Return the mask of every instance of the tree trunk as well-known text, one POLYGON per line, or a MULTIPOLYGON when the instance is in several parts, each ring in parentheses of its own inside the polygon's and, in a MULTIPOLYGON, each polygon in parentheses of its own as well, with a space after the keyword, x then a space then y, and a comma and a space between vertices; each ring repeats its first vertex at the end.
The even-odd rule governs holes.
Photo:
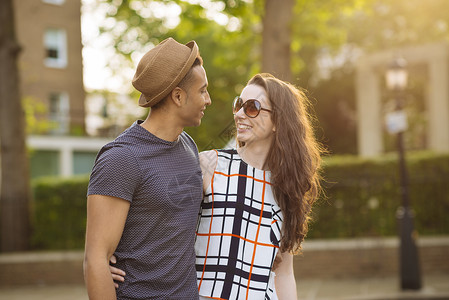
POLYGON ((279 78, 287 81, 291 81, 290 57, 291 53, 290 47, 291 41, 291 24, 295 0, 265 0, 265 14, 263 18, 262 49, 262 72, 267 72, 272 74, 279 78))
POLYGON ((0 121, 1 167, 0 204, 1 230, 0 248, 1 252, 24 250, 29 249, 30 223, 29 205, 31 197, 27 155, 25 141, 25 119, 19 90, 18 57, 20 50, 15 34, 13 0, 0 0, 0 7, 0 121))

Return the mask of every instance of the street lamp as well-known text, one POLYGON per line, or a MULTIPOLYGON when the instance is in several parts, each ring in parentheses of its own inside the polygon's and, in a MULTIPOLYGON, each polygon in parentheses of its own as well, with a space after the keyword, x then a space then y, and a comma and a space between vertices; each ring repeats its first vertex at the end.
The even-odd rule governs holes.
POLYGON ((392 91, 399 92, 403 92, 407 86, 408 77, 408 73, 406 69, 407 63, 405 59, 398 57, 391 62, 388 69, 386 73, 386 80, 387 88, 392 91))
POLYGON ((397 146, 399 158, 400 178, 400 188, 402 203, 398 209, 396 215, 398 219, 400 239, 400 271, 401 289, 406 289, 417 290, 421 289, 421 280, 418 253, 414 238, 413 217, 413 212, 410 206, 409 193, 409 181, 405 161, 405 153, 403 137, 403 133, 407 127, 406 116, 403 110, 404 102, 404 91, 407 85, 408 74, 406 69, 407 63, 404 58, 396 58, 390 64, 386 73, 386 84, 388 89, 394 94, 396 105, 396 110, 387 117, 387 123, 390 122, 390 132, 397 134, 397 146))

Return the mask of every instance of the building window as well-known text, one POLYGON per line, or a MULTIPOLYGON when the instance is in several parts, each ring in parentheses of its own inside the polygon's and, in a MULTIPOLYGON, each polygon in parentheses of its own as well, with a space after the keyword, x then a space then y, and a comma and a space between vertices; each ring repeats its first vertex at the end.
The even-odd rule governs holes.
POLYGON ((51 133, 56 134, 65 134, 69 133, 70 118, 69 111, 69 96, 65 93, 51 93, 49 96, 49 119, 51 123, 51 133))
POLYGON ((60 68, 65 68, 67 65, 67 43, 66 34, 65 30, 61 29, 47 29, 44 36, 45 56, 45 64, 47 67, 60 68))
POLYGON ((65 0, 41 0, 45 3, 57 5, 61 5, 64 4, 65 0))

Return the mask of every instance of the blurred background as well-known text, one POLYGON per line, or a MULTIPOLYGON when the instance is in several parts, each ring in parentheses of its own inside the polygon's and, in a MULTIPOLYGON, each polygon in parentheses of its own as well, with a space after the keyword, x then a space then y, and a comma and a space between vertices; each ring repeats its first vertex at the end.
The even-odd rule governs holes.
MULTIPOLYGON (((82 282, 78 252, 83 250, 85 225, 85 199, 88 177, 98 150, 138 119, 145 118, 148 112, 137 105, 138 94, 131 84, 135 68, 142 55, 168 36, 184 43, 195 40, 199 46, 208 78, 212 104, 207 110, 200 127, 185 129, 195 140, 200 151, 227 146, 233 135, 232 99, 239 94, 251 76, 258 72, 269 72, 305 90, 310 100, 309 112, 313 117, 316 136, 327 150, 322 169, 324 193, 316 205, 303 253, 295 262, 297 277, 327 278, 341 276, 356 278, 397 276, 402 289, 421 290, 425 275, 449 274, 449 217, 449 1, 443 0, 154 0, 2 0, 0 6, 0 142, 1 146, 0 267, 18 276, 0 275, 0 285, 6 286, 24 282, 82 282), (64 251, 75 251, 75 256, 64 256, 75 269, 73 277, 56 276, 38 280, 29 272, 20 271, 11 255, 23 251, 64 251), (335 261, 349 251, 352 261, 335 261)), ((35 272, 43 274, 43 265, 56 260, 48 258, 47 263, 28 262, 36 266, 35 272)))

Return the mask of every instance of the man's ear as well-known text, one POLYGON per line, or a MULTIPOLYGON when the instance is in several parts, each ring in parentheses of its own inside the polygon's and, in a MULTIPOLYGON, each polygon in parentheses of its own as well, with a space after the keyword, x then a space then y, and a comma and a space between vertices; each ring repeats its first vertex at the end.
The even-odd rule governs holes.
POLYGON ((170 94, 170 98, 176 106, 180 107, 182 105, 183 101, 186 96, 186 92, 182 89, 179 87, 175 87, 171 93, 170 94))

